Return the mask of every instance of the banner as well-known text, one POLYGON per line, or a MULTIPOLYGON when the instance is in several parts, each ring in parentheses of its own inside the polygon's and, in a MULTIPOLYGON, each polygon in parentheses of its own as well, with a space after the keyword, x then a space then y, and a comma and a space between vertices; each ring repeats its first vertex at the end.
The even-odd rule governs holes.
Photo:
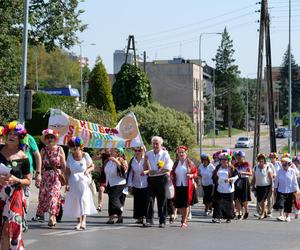
POLYGON ((127 115, 120 120, 116 128, 112 128, 104 127, 98 124, 76 119, 68 115, 62 111, 58 109, 51 109, 48 123, 48 127, 55 130, 59 131, 59 140, 58 144, 63 145, 67 145, 68 139, 73 136, 78 136, 82 138, 84 142, 85 147, 92 148, 124 148, 139 147, 143 145, 142 139, 140 135, 136 118, 133 112, 128 113, 127 115))

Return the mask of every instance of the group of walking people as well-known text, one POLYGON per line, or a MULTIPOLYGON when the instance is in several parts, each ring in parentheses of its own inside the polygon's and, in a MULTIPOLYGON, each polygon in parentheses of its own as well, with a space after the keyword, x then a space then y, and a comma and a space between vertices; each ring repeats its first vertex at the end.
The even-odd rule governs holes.
POLYGON ((199 168, 199 172, 204 194, 203 200, 205 205, 205 211, 206 215, 212 214, 212 222, 216 223, 220 223, 221 219, 225 219, 228 224, 233 219, 247 219, 249 215, 248 204, 251 199, 251 190, 257 201, 256 212, 255 216, 261 220, 272 216, 273 208, 279 211, 278 221, 282 221, 291 222, 290 213, 294 210, 295 214, 295 218, 298 218, 299 210, 299 200, 300 160, 299 156, 292 158, 288 153, 282 155, 280 162, 277 153, 270 153, 268 157, 264 154, 257 154, 257 164, 252 167, 245 159, 245 154, 242 150, 233 152, 225 149, 214 154, 212 160, 208 154, 201 154, 201 164, 199 168))
POLYGON ((245 152, 239 151, 223 150, 212 155, 204 154, 200 155, 201 162, 198 167, 188 155, 188 148, 184 145, 176 147, 176 159, 172 160, 168 152, 163 145, 163 139, 158 136, 154 136, 151 141, 152 150, 146 151, 145 146, 133 148, 134 156, 127 162, 123 148, 102 149, 94 158, 85 152, 82 137, 70 137, 67 144, 68 150, 66 154, 63 147, 58 145, 59 136, 58 132, 49 128, 42 131, 41 139, 43 146, 39 152, 34 140, 27 132, 23 125, 16 122, 11 122, 4 127, 0 127, 0 134, 4 139, 0 148, 0 228, 1 236, 0 249, 25 249, 22 239, 22 233, 26 227, 26 214, 30 192, 30 185, 33 178, 33 166, 35 162, 35 185, 39 190, 39 198, 35 216, 31 220, 41 222, 45 221, 45 213, 49 213, 48 227, 53 229, 59 220, 63 210, 64 216, 76 218, 74 230, 85 230, 87 225, 87 216, 102 211, 103 194, 105 189, 108 196, 108 217, 107 224, 123 223, 123 214, 126 196, 130 191, 133 195, 133 218, 144 227, 151 227, 154 223, 154 204, 156 198, 160 229, 165 227, 168 214, 170 223, 173 223, 176 213, 181 215, 181 228, 188 228, 188 216, 191 210, 191 206, 198 202, 197 190, 201 186, 203 190, 203 202, 205 206, 205 216, 212 215, 212 222, 220 223, 222 218, 229 222, 234 218, 239 219, 245 219, 249 216, 248 203, 251 199, 251 191, 256 194, 258 219, 263 219, 272 215, 272 208, 279 210, 279 221, 291 221, 290 214, 294 208, 296 218, 298 217, 299 201, 298 197, 300 157, 291 158, 288 154, 283 155, 279 162, 277 153, 271 153, 268 157, 263 154, 257 155, 257 164, 252 167, 245 159, 245 152), (100 169, 98 184, 99 195, 97 208, 95 207, 91 188, 93 181, 91 173, 100 169), (101 168, 93 164, 101 160, 101 168), (65 198, 62 194, 64 185, 66 193, 65 198))

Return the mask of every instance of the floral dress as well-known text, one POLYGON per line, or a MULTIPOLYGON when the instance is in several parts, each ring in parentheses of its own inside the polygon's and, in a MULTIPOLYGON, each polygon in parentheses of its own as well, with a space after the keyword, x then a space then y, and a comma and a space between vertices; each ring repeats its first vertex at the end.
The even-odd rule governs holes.
POLYGON ((61 198, 60 191, 61 187, 61 183, 59 180, 59 174, 56 169, 60 169, 60 146, 58 146, 51 151, 46 147, 44 148, 45 152, 42 159, 42 180, 40 186, 39 197, 39 201, 37 210, 36 214, 39 216, 43 216, 46 211, 53 215, 57 215, 59 214, 61 198))
MULTIPOLYGON (((1 236, 0 243, 2 239, 2 231, 4 223, 8 222, 10 235, 9 242, 9 250, 21 250, 25 249, 22 239, 22 221, 24 217, 24 211, 26 208, 26 202, 22 187, 18 184, 4 186, 0 185, 0 238, 1 236)), ((28 159, 20 159, 11 161, 7 161, 5 157, 0 153, 0 162, 7 166, 12 168, 10 173, 16 177, 21 178, 25 175, 30 174, 30 165, 28 159)))

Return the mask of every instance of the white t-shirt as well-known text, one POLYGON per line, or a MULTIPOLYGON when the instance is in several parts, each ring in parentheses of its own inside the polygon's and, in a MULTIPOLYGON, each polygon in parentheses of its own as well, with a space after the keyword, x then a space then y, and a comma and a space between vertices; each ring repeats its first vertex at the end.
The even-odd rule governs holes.
POLYGON ((273 172, 269 165, 265 165, 262 169, 257 166, 254 167, 255 181, 255 186, 267 186, 271 185, 270 179, 269 177, 269 173, 273 174, 273 172))
POLYGON ((205 168, 203 164, 201 164, 198 169, 199 173, 199 174, 201 177, 201 181, 203 186, 206 186, 213 185, 213 178, 212 180, 213 173, 214 169, 215 171, 215 166, 211 163, 206 167, 205 168))
POLYGON ((109 160, 105 166, 104 170, 106 177, 106 185, 108 184, 111 186, 123 185, 126 184, 126 179, 119 176, 117 168, 118 168, 116 163, 114 161, 110 160, 109 160))
MULTIPOLYGON (((173 165, 173 161, 170 158, 168 151, 164 150, 160 150, 160 152, 156 154, 155 154, 153 150, 149 151, 146 154, 148 158, 149 168, 149 170, 153 170, 155 171, 159 170, 158 165, 157 167, 158 161, 163 161, 164 163, 164 165, 162 169, 172 170, 173 165)), ((150 176, 156 176, 165 175, 165 173, 158 173, 150 176)))

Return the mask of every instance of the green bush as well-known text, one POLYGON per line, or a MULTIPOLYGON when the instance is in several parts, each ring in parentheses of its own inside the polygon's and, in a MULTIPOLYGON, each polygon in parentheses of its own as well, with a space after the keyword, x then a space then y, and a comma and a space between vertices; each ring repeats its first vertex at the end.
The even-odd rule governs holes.
MULTIPOLYGON (((287 126, 289 123, 289 118, 288 114, 287 114, 283 116, 282 119, 282 124, 283 126, 287 126)), ((293 112, 292 115, 292 126, 294 123, 294 118, 296 117, 300 117, 300 113, 296 112, 293 112)))
POLYGON ((130 111, 134 112, 136 116, 139 125, 139 129, 142 137, 145 144, 150 143, 151 137, 156 135, 161 136, 164 140, 164 144, 168 150, 173 151, 177 146, 181 145, 185 145, 190 147, 196 143, 196 137, 195 126, 188 115, 170 108, 162 106, 156 103, 152 103, 147 107, 139 106, 131 107, 119 114, 119 120, 130 111))
POLYGON ((114 121, 110 113, 106 111, 100 110, 94 107, 90 107, 82 105, 78 102, 72 97, 51 95, 39 92, 33 95, 32 119, 26 122, 26 127, 28 131, 32 135, 40 135, 43 129, 48 127, 49 112, 50 108, 55 108, 60 109, 67 114, 74 118, 87 121, 101 124, 101 125, 109 127, 114 126, 114 121))

